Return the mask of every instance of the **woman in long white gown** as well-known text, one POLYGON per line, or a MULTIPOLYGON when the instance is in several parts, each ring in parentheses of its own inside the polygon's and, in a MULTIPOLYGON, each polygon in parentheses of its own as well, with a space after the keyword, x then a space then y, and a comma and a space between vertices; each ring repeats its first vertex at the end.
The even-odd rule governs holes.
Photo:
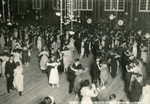
POLYGON ((105 85, 107 82, 110 77, 111 79, 111 76, 108 70, 108 67, 106 63, 105 62, 104 60, 102 63, 101 61, 100 68, 101 71, 100 76, 102 87, 103 91, 105 89, 105 85))
POLYGON ((89 80, 85 80, 83 83, 83 86, 80 92, 81 92, 82 100, 81 99, 81 104, 93 104, 92 99, 91 101, 91 97, 96 97, 98 94, 98 90, 94 90, 94 92, 91 88, 90 90, 89 84, 89 80))
POLYGON ((23 84, 24 80, 23 82, 24 78, 22 72, 23 74, 23 68, 24 67, 20 66, 20 62, 16 62, 16 66, 17 66, 14 71, 14 79, 13 84, 15 88, 16 88, 19 93, 20 97, 21 96, 23 89, 24 91, 24 85, 23 84))
POLYGON ((4 53, 2 57, 1 57, 3 61, 2 62, 2 75, 4 79, 6 78, 5 75, 5 66, 6 62, 10 59, 9 58, 7 53, 4 53))
POLYGON ((37 43, 37 48, 40 52, 42 49, 42 37, 40 36, 38 36, 37 43))
POLYGON ((150 102, 150 81, 146 84, 147 85, 143 87, 142 92, 141 98, 140 98, 139 102, 141 102, 141 104, 149 104, 150 102))
POLYGON ((65 71, 67 71, 70 64, 71 64, 72 60, 72 54, 71 50, 70 50, 66 47, 65 46, 64 51, 62 51, 63 56, 64 70, 65 71))
POLYGON ((136 41, 133 43, 132 54, 135 56, 133 57, 137 57, 137 43, 136 41))
POLYGON ((81 43, 81 51, 80 58, 83 58, 84 57, 85 49, 84 45, 85 43, 85 39, 83 39, 81 43))
POLYGON ((42 70, 43 74, 45 72, 47 68, 48 57, 49 55, 47 50, 46 52, 45 48, 41 53, 40 51, 39 57, 41 57, 40 62, 39 66, 40 65, 41 72, 42 70))
POLYGON ((70 40, 69 46, 71 47, 69 47, 72 52, 73 52, 75 48, 74 44, 75 40, 74 41, 73 37, 71 37, 70 40))
POLYGON ((60 65, 60 63, 55 60, 53 60, 55 61, 51 63, 47 63, 47 66, 52 66, 49 77, 49 82, 52 86, 54 89, 55 85, 58 87, 59 87, 59 76, 58 69, 58 65, 60 65))

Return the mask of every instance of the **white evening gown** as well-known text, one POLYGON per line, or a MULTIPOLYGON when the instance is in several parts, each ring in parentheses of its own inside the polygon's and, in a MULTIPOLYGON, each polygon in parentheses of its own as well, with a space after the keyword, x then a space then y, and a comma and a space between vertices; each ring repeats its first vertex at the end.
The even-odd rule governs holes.
POLYGON ((57 63, 52 63, 54 64, 50 66, 54 66, 54 68, 51 68, 49 79, 49 83, 52 84, 58 84, 59 82, 59 76, 58 69, 57 68, 59 64, 57 63))
POLYGON ((23 81, 24 78, 22 74, 23 70, 23 68, 19 66, 20 67, 17 67, 14 71, 14 79, 13 84, 14 86, 17 90, 19 92, 24 90, 23 81))
POLYGON ((81 45, 81 51, 80 58, 83 58, 85 50, 84 46, 84 42, 82 42, 81 45))
POLYGON ((96 94, 95 94, 93 90, 92 90, 88 87, 83 87, 80 92, 81 92, 82 100, 81 99, 81 104, 93 104, 92 99, 91 101, 91 97, 96 97, 98 95, 96 94))
POLYGON ((143 87, 142 92, 141 98, 140 98, 139 102, 141 102, 141 104, 149 104, 150 102, 150 85, 145 85, 147 86, 143 87))
POLYGON ((42 39, 40 35, 37 40, 37 48, 40 52, 42 49, 42 39))
POLYGON ((135 57, 137 57, 137 43, 136 42, 133 44, 132 53, 134 56, 135 57))
POLYGON ((42 70, 46 70, 47 68, 48 56, 48 52, 44 51, 40 53, 39 56, 43 55, 42 56, 40 60, 40 69, 42 70))
POLYGON ((2 65, 2 76, 5 77, 5 65, 6 63, 9 59, 9 57, 5 56, 3 56, 2 59, 3 60, 2 65))

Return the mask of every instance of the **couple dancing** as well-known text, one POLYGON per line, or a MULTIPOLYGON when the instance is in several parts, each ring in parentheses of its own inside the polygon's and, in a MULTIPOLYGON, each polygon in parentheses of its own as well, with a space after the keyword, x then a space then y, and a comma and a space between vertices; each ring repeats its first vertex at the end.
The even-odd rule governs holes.
POLYGON ((79 59, 75 59, 75 62, 69 67, 68 72, 68 80, 70 85, 69 86, 69 94, 74 94, 72 93, 78 94, 78 93, 80 90, 81 85, 80 87, 82 80, 82 78, 78 78, 81 73, 85 72, 85 70, 82 66, 79 61, 79 59))
POLYGON ((91 68, 91 73, 92 83, 93 83, 98 86, 98 82, 100 86, 101 85, 102 86, 101 90, 104 90, 105 89, 105 85, 107 82, 110 76, 110 74, 108 70, 108 67, 104 59, 103 61, 101 58, 97 57, 95 61, 92 63, 91 68))

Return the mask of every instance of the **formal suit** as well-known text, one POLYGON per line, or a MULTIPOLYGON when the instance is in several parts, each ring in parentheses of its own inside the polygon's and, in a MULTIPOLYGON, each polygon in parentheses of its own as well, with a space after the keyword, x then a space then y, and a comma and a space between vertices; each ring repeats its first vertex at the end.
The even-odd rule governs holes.
POLYGON ((6 62, 5 69, 5 74, 7 78, 7 91, 10 92, 10 89, 14 88, 13 87, 13 83, 14 75, 13 77, 14 73, 14 69, 16 68, 16 65, 14 61, 10 62, 10 60, 6 62), (9 76, 9 77, 8 78, 8 76, 9 76))
POLYGON ((78 54, 82 53, 81 52, 81 45, 82 39, 78 37, 77 37, 75 41, 75 46, 77 49, 78 54))
POLYGON ((111 76, 114 78, 116 76, 117 72, 117 57, 116 59, 114 54, 111 58, 111 76))
POLYGON ((91 66, 91 71, 92 83, 95 83, 93 84, 97 85, 97 82, 98 80, 100 84, 100 71, 98 66, 96 62, 93 62, 91 66))
POLYGON ((138 80, 134 80, 132 89, 130 95, 131 101, 134 102, 138 102, 140 97, 142 93, 142 87, 139 81, 138 80))
POLYGON ((72 68, 78 70, 82 68, 81 64, 77 65, 75 63, 69 67, 68 70, 68 80, 70 84, 69 87, 69 93, 72 93, 74 86, 74 82, 76 77, 76 73, 73 69, 72 71, 72 68))

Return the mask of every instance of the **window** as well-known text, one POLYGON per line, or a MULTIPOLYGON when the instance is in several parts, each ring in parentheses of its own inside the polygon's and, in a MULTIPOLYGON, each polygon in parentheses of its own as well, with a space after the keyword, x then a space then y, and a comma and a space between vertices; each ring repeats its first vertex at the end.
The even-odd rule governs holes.
MULTIPOLYGON (((93 0, 63 0, 63 6, 62 4, 63 8, 64 11, 66 7, 67 9, 68 4, 69 6, 73 5, 73 8, 77 10, 84 11, 92 11, 93 9, 93 0)), ((55 10, 59 10, 60 8, 60 0, 53 0, 53 9, 55 10)))
POLYGON ((150 0, 139 0, 139 12, 150 12, 150 0))
POLYGON ((105 11, 124 11, 125 5, 125 0, 105 0, 105 11))
POLYGON ((32 8, 35 9, 42 9, 42 0, 32 0, 32 8))
MULTIPOLYGON (((53 11, 54 10, 60 10, 60 3, 61 5, 60 0, 52 0, 53 11)), ((66 3, 70 0, 62 0, 63 5, 62 6, 62 7, 64 11, 67 5, 66 3)))
POLYGON ((79 6, 78 10, 85 11, 92 11, 93 9, 93 0, 77 0, 78 4, 77 2, 78 5, 80 2, 81 6, 79 6))
POLYGON ((148 10, 150 10, 150 0, 149 0, 148 5, 148 10))
POLYGON ((18 14, 25 14, 26 12, 26 1, 24 0, 17 0, 18 2, 18 14))

